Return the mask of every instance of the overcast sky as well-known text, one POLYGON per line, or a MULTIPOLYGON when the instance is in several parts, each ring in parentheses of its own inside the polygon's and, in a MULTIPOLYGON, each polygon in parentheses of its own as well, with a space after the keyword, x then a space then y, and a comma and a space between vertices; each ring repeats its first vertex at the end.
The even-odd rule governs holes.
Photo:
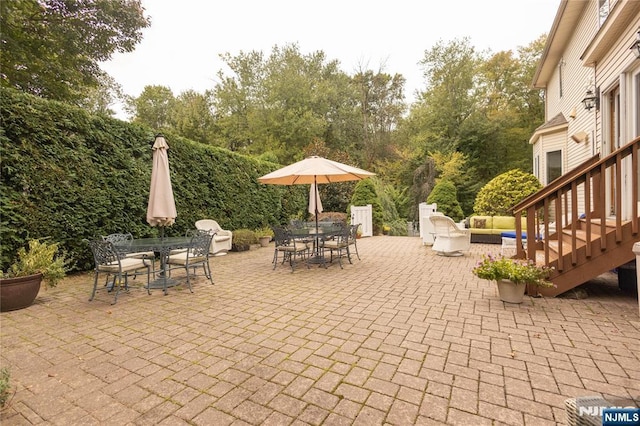
POLYGON ((241 51, 257 50, 269 54, 273 47, 296 43, 301 53, 306 54, 319 50, 324 51, 328 60, 339 60, 343 71, 352 75, 359 66, 376 71, 383 65, 383 71, 390 74, 402 74, 406 79, 405 94, 410 102, 415 91, 424 89, 422 72, 418 63, 437 42, 469 37, 472 45, 478 50, 512 50, 526 45, 551 28, 560 0, 399 0, 382 2, 377 0, 326 0, 322 2, 309 2, 289 0, 229 0, 225 1, 197 0, 142 0, 146 15, 151 18, 151 26, 143 31, 143 39, 133 52, 116 55, 101 67, 121 84, 126 94, 137 97, 146 85, 170 86, 175 96, 188 89, 203 92, 214 87, 218 70, 228 71, 218 54, 227 52, 235 56, 241 51))

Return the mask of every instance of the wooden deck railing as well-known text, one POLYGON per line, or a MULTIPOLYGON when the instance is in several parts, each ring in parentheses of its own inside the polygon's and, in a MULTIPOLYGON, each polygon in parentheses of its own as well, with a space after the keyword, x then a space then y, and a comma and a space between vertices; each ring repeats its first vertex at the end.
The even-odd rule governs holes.
MULTIPOLYGON (((549 184, 544 188, 517 204, 512 209, 516 218, 516 237, 519 257, 525 257, 538 263, 550 264, 552 250, 556 252, 553 258, 557 259, 556 270, 562 271, 571 265, 565 265, 566 254, 571 254, 571 262, 574 266, 577 261, 577 248, 579 243, 586 242, 586 256, 590 258, 596 246, 593 242, 595 234, 606 235, 608 226, 615 226, 616 242, 622 241, 622 214, 624 206, 631 205, 632 231, 634 235, 638 232, 638 158, 640 142, 639 137, 602 159, 595 156, 549 184), (631 179, 631 194, 624 194, 622 190, 623 162, 631 179), (521 217, 526 214, 527 233, 526 250, 522 250, 522 240, 521 217), (536 250, 544 250, 544 259, 537 258, 536 250), (614 220, 607 221, 607 217, 611 216, 611 210, 615 211, 614 220), (584 226, 580 227, 580 219, 584 219, 584 226), (607 201, 606 196, 613 197, 607 201), (607 186, 612 189, 608 193, 607 186)), ((600 238, 596 247, 603 251, 607 250, 607 238, 600 238)))

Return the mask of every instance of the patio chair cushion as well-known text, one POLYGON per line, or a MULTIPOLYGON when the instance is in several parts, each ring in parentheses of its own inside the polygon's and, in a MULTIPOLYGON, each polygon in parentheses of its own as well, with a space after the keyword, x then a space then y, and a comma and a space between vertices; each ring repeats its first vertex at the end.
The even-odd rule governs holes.
POLYGON ((189 257, 189 263, 193 263, 202 262, 206 260, 206 256, 193 256, 192 253, 188 253, 185 249, 185 251, 172 255, 170 255, 169 259, 169 263, 174 264, 186 265, 187 261, 187 257, 189 257))
MULTIPOLYGON (((128 258, 124 258, 120 260, 120 264, 122 268, 122 272, 125 272, 141 268, 149 265, 144 259, 128 258)), ((98 270, 105 272, 119 272, 119 265, 118 261, 114 261, 107 264, 102 264, 98 266, 98 270)))

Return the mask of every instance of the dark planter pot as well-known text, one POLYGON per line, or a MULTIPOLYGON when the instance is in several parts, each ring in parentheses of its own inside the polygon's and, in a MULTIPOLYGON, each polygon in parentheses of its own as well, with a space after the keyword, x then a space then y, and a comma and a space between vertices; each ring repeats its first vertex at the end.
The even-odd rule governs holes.
POLYGON ((0 279, 0 311, 3 312, 26 308, 32 304, 38 294, 42 279, 42 273, 29 276, 5 279, 0 279))
POLYGON ((236 252, 248 251, 250 249, 250 245, 248 244, 232 244, 232 248, 231 251, 236 252))

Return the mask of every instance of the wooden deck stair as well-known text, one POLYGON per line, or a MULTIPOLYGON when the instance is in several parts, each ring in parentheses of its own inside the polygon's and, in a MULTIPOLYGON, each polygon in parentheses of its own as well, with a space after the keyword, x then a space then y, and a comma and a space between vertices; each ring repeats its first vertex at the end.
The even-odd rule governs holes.
MULTIPOLYGON (((522 216, 526 213, 528 229, 537 229, 537 238, 527 240, 525 248, 518 250, 517 256, 530 259, 540 265, 547 265, 555 268, 551 278, 557 288, 528 288, 530 294, 539 293, 546 296, 556 296, 634 259, 633 244, 640 241, 640 217, 638 205, 639 182, 638 161, 640 138, 636 139, 603 159, 596 156, 561 177, 513 207, 517 228, 522 216), (632 183, 631 196, 621 193, 623 161, 632 183), (607 212, 612 208, 619 212, 624 212, 631 210, 630 219, 622 220, 623 214, 608 216, 607 212), (555 232, 544 226, 544 222, 562 224, 555 232), (616 182, 614 194, 608 192, 611 180, 616 182), (614 200, 608 205, 603 201, 612 195, 614 200)), ((520 241, 521 229, 516 229, 516 239, 520 241)))
MULTIPOLYGON (((622 239, 627 242, 616 246, 615 250, 602 250, 601 235, 597 232, 591 232, 591 256, 587 255, 587 249, 588 243, 586 230, 582 228, 576 230, 576 248, 573 250, 571 229, 563 229, 561 240, 563 256, 563 267, 559 267, 558 245, 559 247, 558 235, 553 235, 547 240, 539 243, 543 246, 535 251, 536 263, 542 265, 546 264, 553 267, 555 271, 552 281, 556 284, 557 288, 548 288, 534 289, 539 293, 548 296, 555 296, 571 289, 593 278, 633 259, 632 246, 637 240, 631 233, 631 221, 624 221, 623 226, 623 233, 628 236, 622 239), (544 244, 549 246, 549 262, 545 262, 545 255, 544 244)), ((612 245, 615 241, 616 227, 609 223, 606 228, 605 239, 612 245)), ((592 226, 599 225, 600 221, 592 221, 592 226)), ((581 227, 586 226, 585 221, 581 219, 581 227)))

